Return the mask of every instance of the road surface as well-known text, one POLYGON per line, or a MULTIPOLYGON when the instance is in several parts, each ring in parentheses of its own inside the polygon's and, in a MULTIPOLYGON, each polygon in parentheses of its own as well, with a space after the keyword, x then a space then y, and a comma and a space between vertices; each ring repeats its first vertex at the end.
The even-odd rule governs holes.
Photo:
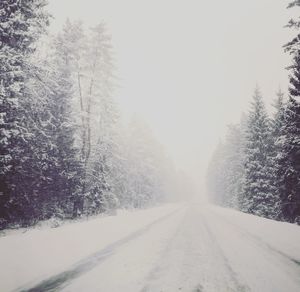
POLYGON ((134 232, 79 261, 64 271, 43 280, 31 287, 24 287, 17 291, 93 291, 101 292, 126 291, 130 292, 191 291, 223 292, 230 291, 285 292, 300 292, 300 286, 300 242, 292 242, 299 239, 299 227, 289 224, 276 222, 244 214, 230 210, 197 204, 180 206, 134 232), (285 239, 286 234, 291 237, 285 239), (279 234, 282 229, 284 233, 279 234))

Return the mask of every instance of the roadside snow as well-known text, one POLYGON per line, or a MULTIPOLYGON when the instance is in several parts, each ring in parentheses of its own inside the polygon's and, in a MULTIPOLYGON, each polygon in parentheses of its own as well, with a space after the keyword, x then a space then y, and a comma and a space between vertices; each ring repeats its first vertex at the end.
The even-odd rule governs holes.
POLYGON ((224 256, 224 260, 230 268, 238 281, 244 288, 240 291, 289 292, 300 292, 300 266, 298 261, 300 253, 300 227, 292 224, 279 222, 227 209, 212 206, 203 211, 203 217, 216 243, 224 256))
POLYGON ((0 238, 0 272, 1 276, 0 287, 0 291, 9 291, 25 286, 31 286, 48 277, 65 270, 80 260, 134 232, 162 217, 173 212, 179 208, 179 205, 172 204, 159 207, 137 211, 120 211, 117 216, 100 217, 87 221, 64 225, 58 228, 48 228, 40 230, 34 229, 28 231, 24 233, 16 233, 0 238))
POLYGON ((234 226, 242 232, 247 233, 270 248, 288 257, 292 260, 300 262, 300 227, 299 225, 276 221, 247 214, 234 210, 214 206, 210 206, 209 211, 214 216, 218 216, 223 221, 225 220, 229 223, 234 226))

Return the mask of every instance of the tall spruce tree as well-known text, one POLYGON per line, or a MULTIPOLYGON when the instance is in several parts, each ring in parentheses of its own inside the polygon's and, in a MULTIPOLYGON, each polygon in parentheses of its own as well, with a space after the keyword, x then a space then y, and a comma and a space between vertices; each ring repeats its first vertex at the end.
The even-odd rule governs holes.
POLYGON ((225 200, 224 191, 226 188, 226 181, 225 176, 226 178, 225 151, 225 147, 224 143, 220 141, 215 149, 211 158, 210 163, 207 170, 207 187, 209 194, 210 199, 212 203, 219 205, 225 206, 226 204, 225 200))
MULTIPOLYGON (((70 203, 73 205, 72 216, 75 217, 83 213, 84 205, 84 196, 86 192, 87 185, 86 180, 86 158, 87 132, 86 124, 87 114, 85 108, 85 74, 84 70, 86 66, 85 61, 86 55, 86 44, 87 38, 85 34, 83 24, 79 21, 71 22, 68 18, 62 30, 57 36, 55 40, 55 54, 57 55, 54 61, 57 74, 61 80, 55 79, 57 83, 54 89, 61 91, 64 97, 63 106, 66 116, 61 115, 61 118, 65 120, 63 125, 68 128, 65 138, 67 143, 73 149, 63 150, 64 155, 68 155, 68 162, 71 164, 68 170, 64 170, 66 177, 73 178, 70 180, 68 193, 72 194, 70 203), (80 148, 80 157, 79 157, 75 148, 80 148), (71 176, 67 174, 68 171, 72 172, 71 176), (60 86, 63 88, 60 90, 60 86)), ((65 131, 61 128, 61 134, 65 131)), ((53 99, 58 102, 57 98, 53 99)))
POLYGON ((244 172, 243 164, 244 140, 243 130, 242 125, 229 125, 228 131, 226 139, 225 150, 225 165, 224 169, 225 181, 225 187, 224 191, 225 201, 225 206, 235 208, 239 208, 239 198, 240 198, 243 186, 244 172))
POLYGON ((127 166, 128 176, 128 188, 131 198, 127 198, 131 201, 131 206, 135 208, 142 208, 150 205, 159 200, 159 196, 162 194, 160 180, 160 169, 158 161, 164 161, 161 157, 158 160, 156 151, 157 147, 157 142, 153 136, 149 127, 141 119, 134 115, 129 125, 128 157, 127 155, 128 162, 127 166))
POLYGON ((45 122, 44 131, 49 139, 46 152, 49 156, 51 153, 51 161, 48 162, 48 166, 43 175, 46 179, 44 184, 44 188, 41 192, 46 196, 45 200, 48 217, 53 215, 70 216, 74 201, 78 195, 81 185, 82 165, 79 155, 79 147, 76 147, 75 142, 76 129, 74 107, 73 108, 74 90, 74 86, 72 76, 72 60, 73 56, 71 51, 65 49, 62 43, 61 34, 55 40, 53 51, 53 57, 51 61, 48 65, 51 69, 48 78, 49 87, 51 88, 44 111, 45 122))
POLYGON ((26 109, 28 100, 25 92, 27 75, 31 68, 28 57, 34 52, 35 48, 34 44, 44 30, 48 23, 48 15, 43 11, 46 4, 46 0, 4 0, 0 2, 0 33, 1 37, 0 48, 0 155, 0 172, 1 176, 0 187, 0 214, 2 221, 13 220, 24 215, 24 210, 25 206, 30 206, 30 193, 26 192, 18 192, 24 180, 24 174, 30 170, 24 169, 23 161, 30 159, 26 150, 28 147, 30 135, 26 126, 26 109))
POLYGON ((212 201, 223 206, 239 209, 240 205, 240 200, 244 179, 244 154, 244 122, 242 119, 241 124, 233 125, 229 125, 225 141, 219 144, 213 155, 212 159, 207 172, 208 187, 212 201))
POLYGON ((283 131, 283 126, 285 122, 285 112, 284 93, 280 90, 276 93, 277 97, 274 102, 273 106, 275 110, 274 114, 271 120, 271 142, 269 150, 270 157, 269 160, 272 166, 272 175, 273 173, 271 185, 274 188, 273 193, 276 198, 274 206, 274 219, 281 219, 282 216, 281 207, 280 190, 282 182, 282 178, 279 174, 280 164, 282 149, 282 139, 281 139, 283 131))
POLYGON ((101 23, 90 29, 88 44, 86 66, 87 86, 86 103, 86 123, 87 135, 86 154, 85 158, 86 164, 86 180, 87 184, 86 191, 86 199, 89 206, 88 212, 95 213, 115 208, 117 204, 117 200, 113 188, 111 179, 112 175, 111 163, 115 152, 114 137, 116 124, 118 117, 116 106, 113 100, 112 94, 114 86, 113 81, 113 73, 114 69, 112 55, 111 36, 108 34, 105 23, 101 23))
POLYGON ((248 118, 248 123, 246 132, 245 151, 245 169, 244 184, 242 202, 242 210, 246 212, 261 216, 272 218, 275 216, 273 208, 276 200, 273 193, 274 189, 271 184, 272 179, 272 167, 269 162, 270 135, 270 130, 269 121, 262 98, 260 91, 256 87, 248 118))
MULTIPOLYGON (((289 96, 286 107, 284 121, 280 140, 281 142, 281 150, 279 162, 279 169, 278 173, 280 181, 281 208, 283 217, 287 221, 300 223, 300 45, 300 33, 284 46, 286 51, 293 57, 292 65, 288 69, 290 70, 289 81, 289 96)), ((299 30, 300 25, 300 21, 298 20, 291 19, 287 26, 299 30)), ((290 3, 288 7, 300 6, 300 1, 297 0, 290 3)))
POLYGON ((290 95, 287 105, 285 116, 285 121, 282 130, 282 134, 280 138, 281 148, 281 152, 279 153, 278 168, 278 174, 280 186, 281 210, 283 219, 292 222, 297 221, 299 224, 300 214, 300 103, 290 95))

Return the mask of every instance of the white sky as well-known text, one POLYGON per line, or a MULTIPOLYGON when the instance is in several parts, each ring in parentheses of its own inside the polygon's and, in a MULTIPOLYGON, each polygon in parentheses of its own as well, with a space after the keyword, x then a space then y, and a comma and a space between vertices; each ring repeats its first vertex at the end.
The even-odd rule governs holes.
POLYGON ((214 147, 225 132, 227 124, 238 121, 242 111, 247 109, 254 87, 258 82, 267 103, 273 99, 279 86, 285 91, 287 87, 287 73, 284 69, 289 63, 289 58, 283 52, 282 45, 290 39, 292 32, 284 27, 292 12, 286 9, 288 0, 217 0, 211 1, 195 0, 50 0, 49 9, 55 18, 52 22, 52 30, 59 29, 67 17, 74 19, 81 19, 89 25, 105 20, 112 36, 121 88, 117 93, 117 98, 124 112, 128 114, 137 113, 147 121, 160 141, 164 144, 178 166, 190 171, 196 170, 201 177, 214 147))

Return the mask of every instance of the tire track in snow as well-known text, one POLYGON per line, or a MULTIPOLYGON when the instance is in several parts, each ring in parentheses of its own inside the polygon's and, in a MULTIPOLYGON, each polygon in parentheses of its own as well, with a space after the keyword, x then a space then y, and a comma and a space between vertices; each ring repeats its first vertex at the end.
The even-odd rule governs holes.
POLYGON ((69 270, 65 271, 50 277, 33 286, 27 285, 27 287, 22 287, 15 290, 15 292, 47 292, 58 291, 66 286, 73 280, 77 278, 83 274, 91 270, 98 265, 114 254, 117 249, 127 243, 141 236, 147 232, 156 225, 166 220, 173 215, 181 210, 183 208, 179 208, 174 211, 157 219, 151 223, 124 238, 117 241, 109 245, 105 248, 99 251, 94 253, 87 257, 81 260, 76 264, 72 266, 69 270))
POLYGON ((207 219, 215 238, 217 239, 220 247, 227 258, 229 263, 239 276, 249 287, 251 291, 296 291, 300 291, 300 272, 299 267, 290 257, 267 244, 260 238, 250 233, 238 225, 231 222, 216 212, 209 212, 205 211, 207 219))
MULTIPOLYGON (((294 264, 298 266, 300 266, 300 260, 292 258, 292 257, 285 253, 273 247, 273 246, 266 242, 261 238, 248 231, 245 230, 240 226, 234 223, 220 215, 214 212, 216 216, 217 216, 224 222, 225 222, 232 227, 237 231, 244 237, 247 237, 249 241, 253 242, 255 244, 259 247, 268 251, 270 251, 279 256, 283 257, 288 260, 292 262, 294 264)), ((299 273, 300 275, 300 271, 299 269, 299 273)))
MULTIPOLYGON (((216 238, 212 232, 207 222, 207 220, 203 214, 201 214, 202 221, 210 238, 211 238, 211 242, 214 246, 214 248, 222 259, 223 259, 223 262, 227 269, 231 278, 232 282, 234 285, 234 290, 232 291, 242 292, 246 292, 250 291, 249 287, 248 287, 244 284, 241 283, 236 272, 234 271, 229 263, 228 259, 225 255, 221 247, 216 238)), ((230 289, 229 286, 228 289, 230 289)))
MULTIPOLYGON (((158 276, 156 275, 159 275, 161 271, 161 268, 159 264, 158 264, 151 270, 146 279, 146 282, 150 282, 158 276)), ((181 222, 177 227, 175 232, 171 238, 169 240, 171 243, 174 242, 174 241, 178 235, 182 226, 187 215, 187 213, 185 213, 185 214, 182 221, 181 222)), ((161 257, 161 258, 165 258, 167 255, 170 249, 172 244, 167 246, 166 247, 162 252, 161 257)), ((148 284, 144 286, 140 292, 149 292, 151 288, 149 284, 148 284)))
POLYGON ((220 291, 234 292, 239 291, 250 291, 247 287, 239 282, 235 274, 217 243, 198 206, 190 207, 174 235, 170 239, 170 243, 161 256, 162 259, 150 273, 146 279, 146 284, 140 292, 165 291, 177 291, 200 292, 209 291, 213 292, 220 291))

